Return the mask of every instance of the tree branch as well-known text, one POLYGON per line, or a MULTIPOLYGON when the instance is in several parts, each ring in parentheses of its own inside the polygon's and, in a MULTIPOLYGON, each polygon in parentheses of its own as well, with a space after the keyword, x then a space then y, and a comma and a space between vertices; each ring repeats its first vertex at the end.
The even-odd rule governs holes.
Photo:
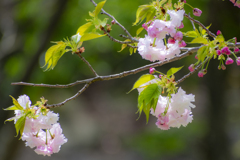
MULTIPOLYGON (((22 85, 38 87, 58 88, 68 88, 79 84, 100 81, 109 80, 113 79, 122 78, 130 75, 135 74, 148 69, 152 67, 157 67, 174 61, 179 60, 192 54, 197 51, 200 47, 194 47, 190 48, 189 47, 187 51, 182 54, 176 56, 172 58, 162 61, 157 62, 140 67, 132 70, 126 71, 116 74, 105 76, 98 76, 93 78, 77 81, 76 82, 65 85, 61 85, 57 84, 55 85, 43 84, 39 84, 20 82, 12 83, 12 85, 22 85)), ((188 48, 183 48, 186 50, 188 48)))

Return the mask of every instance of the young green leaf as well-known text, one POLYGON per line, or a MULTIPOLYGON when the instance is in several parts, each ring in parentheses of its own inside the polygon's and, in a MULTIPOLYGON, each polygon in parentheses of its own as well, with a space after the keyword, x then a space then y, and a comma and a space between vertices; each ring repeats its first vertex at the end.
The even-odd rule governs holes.
POLYGON ((94 24, 91 22, 89 22, 79 27, 76 34, 78 34, 78 32, 81 36, 94 24))
POLYGON ((146 83, 151 80, 156 78, 152 75, 150 74, 144 74, 146 75, 142 75, 135 83, 133 87, 128 93, 129 93, 133 90, 139 87, 145 83, 146 83))
POLYGON ((198 37, 194 39, 189 43, 197 43, 204 44, 208 44, 208 40, 202 37, 198 37))
POLYGON ((81 38, 80 42, 81 40, 81 42, 86 41, 93 39, 94 39, 105 36, 103 33, 103 35, 98 33, 85 33, 81 38))
POLYGON ((152 5, 143 5, 139 6, 139 7, 136 14, 136 20, 133 25, 135 25, 141 22, 147 17, 147 21, 146 19, 147 22, 151 20, 152 20, 156 13, 156 10, 154 6, 152 5))
POLYGON ((184 36, 191 37, 193 38, 198 37, 198 33, 197 35, 196 31, 189 31, 185 33, 184 32, 184 36))
POLYGON ((104 5, 106 1, 107 0, 100 2, 99 2, 95 8, 94 15, 95 13, 95 17, 97 17, 97 16, 101 10, 104 5))
POLYGON ((206 57, 208 52, 209 52, 209 50, 208 46, 202 46, 197 52, 197 56, 200 61, 203 62, 204 61, 206 57))
POLYGON ((136 36, 137 36, 142 32, 144 28, 142 27, 140 27, 136 32, 136 36))
POLYGON ((23 116, 19 118, 16 123, 15 126, 16 131, 17 135, 15 136, 18 136, 19 131, 20 133, 20 139, 21 137, 24 129, 26 118, 27 117, 23 116))
POLYGON ((12 98, 14 106, 19 110, 23 110, 24 109, 18 102, 15 98, 10 95, 11 99, 12 98))
POLYGON ((176 73, 184 67, 182 66, 183 67, 176 68, 172 68, 167 71, 167 76, 168 78, 174 74, 176 73))
POLYGON ((5 110, 19 110, 19 108, 18 108, 14 105, 13 105, 9 107, 4 109, 5 110))
POLYGON ((156 84, 151 84, 145 88, 140 94, 138 100, 138 105, 139 103, 138 108, 139 106, 142 108, 139 108, 139 113, 143 112, 141 111, 143 110, 146 115, 147 122, 148 122, 150 109, 153 108, 155 110, 158 100, 158 99, 161 94, 162 90, 161 86, 160 86, 156 84))
POLYGON ((50 47, 47 51, 45 55, 45 65, 43 67, 47 65, 48 64, 47 68, 46 69, 46 70, 53 69, 56 65, 58 61, 61 57, 66 51, 65 48, 66 48, 66 44, 64 42, 60 41, 61 42, 57 42, 57 44, 50 47))

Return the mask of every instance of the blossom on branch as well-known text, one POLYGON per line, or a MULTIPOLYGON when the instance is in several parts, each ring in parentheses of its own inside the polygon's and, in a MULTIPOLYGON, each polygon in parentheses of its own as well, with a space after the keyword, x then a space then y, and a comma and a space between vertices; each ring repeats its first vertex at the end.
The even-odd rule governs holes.
POLYGON ((163 130, 167 130, 171 127, 175 127, 179 128, 182 124, 182 126, 187 126, 187 124, 192 122, 193 118, 191 110, 191 108, 195 108, 194 104, 191 103, 195 101, 195 96, 192 94, 187 95, 185 91, 180 88, 179 88, 177 93, 171 95, 171 99, 167 98, 169 97, 164 97, 160 95, 155 111, 151 108, 151 114, 158 118, 156 123, 157 127, 163 130))

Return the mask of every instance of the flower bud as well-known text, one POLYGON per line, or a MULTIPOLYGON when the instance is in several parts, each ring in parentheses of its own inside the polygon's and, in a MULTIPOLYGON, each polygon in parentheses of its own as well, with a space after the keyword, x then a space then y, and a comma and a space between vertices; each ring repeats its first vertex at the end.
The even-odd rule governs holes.
POLYGON ((226 61, 225 62, 226 65, 230 65, 230 64, 234 63, 233 59, 229 57, 228 57, 226 61))
POLYGON ((223 47, 221 51, 222 53, 223 54, 230 55, 231 53, 230 49, 226 46, 227 47, 223 47))
POLYGON ((226 67, 223 63, 221 66, 222 70, 226 70, 226 67))
POLYGON ((113 25, 116 23, 113 19, 111 22, 112 26, 113 25))
POLYGON ((187 45, 185 41, 182 40, 179 44, 179 47, 185 47, 187 45))
POLYGON ((183 37, 183 33, 180 31, 179 31, 174 35, 174 39, 179 40, 177 41, 181 41, 183 37))
POLYGON ((239 56, 236 60, 237 65, 240 65, 240 58, 239 56))
POLYGON ((239 52, 239 48, 235 47, 234 52, 236 52, 234 53, 239 52))
POLYGON ((207 72, 207 70, 205 69, 202 70, 198 72, 198 77, 203 77, 207 72))
POLYGON ((193 14, 196 16, 201 16, 202 12, 200 9, 196 8, 193 9, 193 14))
POLYGON ((222 34, 220 30, 218 30, 217 32, 217 36, 218 35, 222 34))
POLYGON ((220 56, 222 52, 220 51, 222 50, 218 50, 216 51, 218 56, 220 56))
POLYGON ((190 72, 192 72, 196 69, 195 68, 194 64, 191 64, 188 68, 190 72))
POLYGON ((150 68, 149 71, 150 74, 152 74, 156 71, 155 68, 150 68))
POLYGON ((168 44, 175 44, 175 42, 174 38, 171 38, 171 36, 168 40, 168 44))

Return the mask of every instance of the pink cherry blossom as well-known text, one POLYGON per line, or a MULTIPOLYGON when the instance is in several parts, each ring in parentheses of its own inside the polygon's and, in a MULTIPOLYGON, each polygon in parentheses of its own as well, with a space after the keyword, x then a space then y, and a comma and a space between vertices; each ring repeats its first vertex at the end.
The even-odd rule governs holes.
POLYGON ((233 5, 236 6, 239 8, 240 8, 240 0, 237 0, 235 4, 233 5))
POLYGON ((185 41, 182 40, 179 44, 179 47, 185 47, 187 45, 185 41))
POLYGON ((191 123, 193 119, 192 115, 191 108, 195 108, 194 104, 191 103, 195 101, 195 96, 191 94, 187 95, 185 91, 180 88, 176 94, 171 94, 172 97, 170 101, 168 97, 164 97, 160 95, 159 98, 155 111, 152 108, 150 113, 156 117, 157 117, 157 121, 156 123, 157 127, 163 130, 167 130, 171 127, 175 127, 179 128, 181 125, 185 126, 189 123, 191 123))
POLYGON ((196 8, 193 9, 193 14, 196 16, 201 16, 202 12, 200 9, 196 8))
POLYGON ((203 77, 204 76, 204 72, 202 70, 198 72, 198 77, 203 77))
POLYGON ((183 37, 183 33, 180 31, 179 31, 174 35, 174 39, 179 40, 177 41, 181 41, 183 37))
POLYGON ((230 55, 231 53, 230 49, 226 46, 227 47, 223 47, 221 50, 222 54, 230 55))
POLYGON ((236 0, 229 0, 234 4, 236 0))
POLYGON ((171 21, 171 25, 175 27, 180 27, 181 24, 184 17, 184 15, 185 11, 183 10, 179 10, 177 11, 173 10, 169 10, 166 12, 170 15, 171 21))
POLYGON ((235 62, 234 61, 232 58, 228 57, 225 62, 226 65, 229 65, 235 62))

